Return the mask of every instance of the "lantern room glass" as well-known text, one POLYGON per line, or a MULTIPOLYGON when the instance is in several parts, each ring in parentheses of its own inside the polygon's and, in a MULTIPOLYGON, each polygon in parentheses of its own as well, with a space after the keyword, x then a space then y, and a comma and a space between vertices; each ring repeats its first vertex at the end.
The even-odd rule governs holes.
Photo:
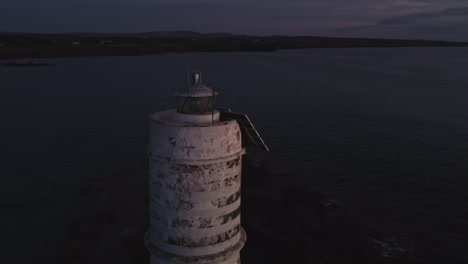
POLYGON ((190 114, 204 114, 208 113, 212 111, 213 98, 212 96, 208 97, 188 97, 178 96, 177 99, 177 110, 179 113, 190 114))

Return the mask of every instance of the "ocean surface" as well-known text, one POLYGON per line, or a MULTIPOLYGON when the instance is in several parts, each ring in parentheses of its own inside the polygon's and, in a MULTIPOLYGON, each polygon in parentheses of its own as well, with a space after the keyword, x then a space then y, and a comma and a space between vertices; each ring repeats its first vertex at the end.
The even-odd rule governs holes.
MULTIPOLYGON (((409 263, 468 263, 468 48, 361 48, 357 49, 317 49, 254 53, 193 53, 130 57, 97 57, 38 59, 32 61, 52 63, 49 67, 0 67, 0 147, 0 203, 2 210, 0 221, 0 263, 58 263, 63 254, 59 247, 68 239, 68 229, 80 208, 80 188, 89 178, 112 174, 146 159, 148 113, 175 107, 174 94, 187 86, 187 68, 203 71, 203 84, 214 87, 218 93, 217 106, 247 113, 271 149, 268 153, 247 150, 249 154, 275 172, 288 174, 283 180, 286 184, 326 193, 339 206, 348 208, 356 219, 360 219, 373 229, 384 230, 385 235, 369 237, 370 243, 387 264, 400 254, 410 254, 409 263)), ((127 175, 144 179, 146 174, 127 175)))

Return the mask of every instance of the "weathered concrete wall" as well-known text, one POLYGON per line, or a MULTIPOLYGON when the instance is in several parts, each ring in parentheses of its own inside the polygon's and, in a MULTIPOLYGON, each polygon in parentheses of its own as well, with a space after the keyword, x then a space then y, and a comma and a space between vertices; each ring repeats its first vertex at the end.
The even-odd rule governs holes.
POLYGON ((237 122, 233 121, 209 123, 193 123, 179 122, 178 118, 174 119, 174 113, 169 110, 150 115, 149 173, 150 177, 150 207, 151 227, 146 238, 146 243, 152 254, 151 263, 240 263, 239 252, 245 242, 246 236, 240 224, 241 172, 243 149, 241 143, 241 133, 237 122))

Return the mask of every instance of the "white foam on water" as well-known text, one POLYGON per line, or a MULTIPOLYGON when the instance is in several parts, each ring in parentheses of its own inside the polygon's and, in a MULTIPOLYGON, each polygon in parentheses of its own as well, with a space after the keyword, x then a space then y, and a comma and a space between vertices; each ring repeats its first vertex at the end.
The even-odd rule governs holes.
POLYGON ((413 248, 413 245, 410 241, 410 243, 406 249, 404 245, 403 246, 401 241, 396 237, 392 237, 392 238, 381 240, 379 240, 371 238, 372 241, 378 245, 376 245, 380 252, 381 257, 390 258, 398 257, 405 253, 409 251, 413 248))
POLYGON ((332 199, 327 199, 329 200, 321 201, 321 204, 326 207, 333 206, 342 206, 343 204, 342 202, 332 199))

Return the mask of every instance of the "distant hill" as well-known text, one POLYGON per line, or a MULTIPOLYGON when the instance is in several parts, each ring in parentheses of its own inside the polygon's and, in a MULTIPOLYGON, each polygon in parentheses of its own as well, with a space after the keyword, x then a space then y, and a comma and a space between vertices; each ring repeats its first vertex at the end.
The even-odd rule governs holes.
POLYGON ((255 52, 269 52, 286 49, 327 48, 350 48, 383 47, 447 47, 468 46, 467 42, 432 41, 424 40, 378 39, 321 37, 313 36, 285 36, 281 35, 269 36, 257 36, 239 35, 227 33, 201 33, 193 31, 156 31, 152 32, 130 33, 106 33, 78 32, 50 34, 12 32, 0 32, 0 59, 26 58, 63 57, 99 56, 129 56, 155 54, 174 52, 182 53, 187 52, 236 52, 240 51, 255 52))
POLYGON ((0 31, 0 35, 9 35, 24 34, 22 33, 12 32, 0 31))
POLYGON ((221 32, 211 33, 201 33, 193 31, 157 31, 155 32, 149 32, 130 34, 131 35, 140 37, 157 38, 166 38, 170 37, 181 38, 221 38, 242 37, 249 37, 246 35, 239 35, 228 33, 221 32))
POLYGON ((158 31, 135 33, 106 33, 84 32, 76 32, 54 33, 39 33, 17 32, 8 32, 0 31, 0 35, 37 35, 56 36, 79 37, 117 37, 140 38, 221 38, 244 37, 250 37, 247 35, 239 35, 228 33, 221 32, 209 33, 202 33, 193 31, 181 30, 179 31, 158 31))

